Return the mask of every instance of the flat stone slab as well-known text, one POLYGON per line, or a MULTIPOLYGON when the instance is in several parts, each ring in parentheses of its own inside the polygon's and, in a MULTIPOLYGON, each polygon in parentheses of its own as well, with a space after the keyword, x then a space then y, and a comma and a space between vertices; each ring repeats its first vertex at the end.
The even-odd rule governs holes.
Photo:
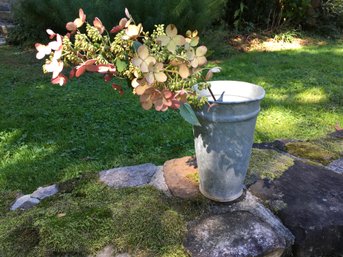
POLYGON ((103 171, 99 172, 99 177, 100 181, 111 187, 115 188, 134 187, 146 185, 150 183, 157 170, 157 166, 153 164, 148 163, 140 165, 117 168, 103 171))
POLYGON ((291 167, 280 177, 272 181, 268 180, 260 180, 249 188, 252 193, 268 203, 278 203, 280 207, 277 211, 277 214, 284 224, 296 236, 295 245, 293 251, 296 256, 302 256, 315 257, 322 256, 339 257, 343 256, 343 246, 342 242, 343 234, 343 176, 329 170, 322 166, 312 165, 299 161, 295 161, 295 165, 291 167))
POLYGON ((151 181, 149 184, 153 186, 157 189, 163 192, 165 195, 170 196, 171 196, 171 194, 165 180, 163 170, 163 166, 159 166, 155 174, 151 180, 151 181))
POLYGON ((293 236, 288 229, 284 227, 278 219, 248 192, 242 201, 231 204, 214 204, 211 208, 211 214, 196 221, 190 224, 189 229, 184 244, 186 248, 193 257, 241 257, 262 256, 279 257, 283 254, 289 251, 294 240, 293 236))
POLYGON ((343 158, 336 160, 329 164, 328 167, 331 170, 337 173, 342 174, 343 174, 343 158))
POLYGON ((14 211, 15 210, 19 209, 22 210, 26 210, 33 207, 34 206, 40 203, 40 200, 35 198, 33 198, 29 195, 24 195, 17 199, 13 205, 11 206, 10 210, 14 211))
POLYGON ((31 194, 31 197, 36 198, 40 200, 44 199, 51 196, 52 196, 59 192, 58 191, 57 185, 53 184, 55 185, 52 185, 44 187, 40 187, 35 191, 31 194))
POLYGON ((180 158, 167 161, 164 165, 163 170, 166 183, 172 195, 179 198, 188 199, 197 197, 201 195, 200 190, 199 192, 198 173, 194 158, 189 156, 180 158))

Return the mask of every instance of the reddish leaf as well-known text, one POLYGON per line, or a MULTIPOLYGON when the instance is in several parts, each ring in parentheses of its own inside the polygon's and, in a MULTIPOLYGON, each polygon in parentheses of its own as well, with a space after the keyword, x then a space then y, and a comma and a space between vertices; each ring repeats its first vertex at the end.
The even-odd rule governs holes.
POLYGON ((69 75, 69 79, 71 79, 75 76, 76 72, 76 68, 74 68, 70 71, 69 75))
POLYGON ((123 96, 124 92, 121 86, 114 84, 112 84, 112 88, 117 91, 118 91, 121 96, 122 94, 123 96))
POLYGON ((82 66, 81 66, 78 68, 77 69, 75 75, 77 78, 84 74, 86 71, 86 66, 84 65, 82 66))

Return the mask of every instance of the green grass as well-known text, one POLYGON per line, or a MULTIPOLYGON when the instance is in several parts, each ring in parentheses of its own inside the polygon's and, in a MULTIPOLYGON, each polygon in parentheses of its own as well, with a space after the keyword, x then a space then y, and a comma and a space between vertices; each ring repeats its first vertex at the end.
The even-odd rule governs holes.
MULTIPOLYGON (((95 182, 93 176, 98 171, 115 167, 151 162, 155 164, 161 164, 170 159, 194 154, 191 126, 182 120, 177 112, 170 111, 163 113, 142 110, 136 97, 127 88, 125 97, 119 96, 110 86, 94 76, 85 76, 65 87, 54 86, 49 83, 49 77, 41 74, 41 64, 35 60, 33 52, 25 52, 9 47, 0 47, 0 256, 84 256, 112 243, 118 252, 128 251, 138 256, 180 256, 185 255, 181 242, 187 221, 204 210, 203 202, 189 202, 168 199, 150 187, 120 190, 111 190, 95 182), (61 188, 68 188, 68 183, 73 182, 70 190, 66 190, 27 212, 9 212, 8 208, 19 192, 30 193, 39 186, 65 181, 61 188)), ((280 138, 299 139, 317 139, 332 131, 336 122, 343 123, 343 50, 341 42, 331 42, 324 46, 310 46, 302 49, 267 53, 257 52, 232 54, 224 60, 217 61, 224 71, 215 79, 242 80, 262 85, 268 93, 262 103, 262 110, 258 119, 255 137, 255 142, 270 141, 280 138)))

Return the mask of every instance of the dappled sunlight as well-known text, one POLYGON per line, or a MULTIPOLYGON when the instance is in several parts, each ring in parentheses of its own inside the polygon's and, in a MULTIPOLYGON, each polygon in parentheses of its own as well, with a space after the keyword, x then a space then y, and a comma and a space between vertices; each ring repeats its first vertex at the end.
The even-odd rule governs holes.
POLYGON ((263 134, 263 138, 259 138, 262 136, 258 136, 257 140, 260 141, 261 139, 264 140, 264 138, 288 138, 293 135, 297 134, 298 126, 302 121, 303 117, 296 115, 298 114, 282 107, 272 107, 266 110, 262 110, 257 120, 256 129, 258 132, 263 134))
POLYGON ((301 103, 322 103, 328 101, 328 96, 325 92, 323 88, 319 88, 317 87, 315 88, 311 88, 304 91, 296 95, 294 99, 298 102, 301 103))

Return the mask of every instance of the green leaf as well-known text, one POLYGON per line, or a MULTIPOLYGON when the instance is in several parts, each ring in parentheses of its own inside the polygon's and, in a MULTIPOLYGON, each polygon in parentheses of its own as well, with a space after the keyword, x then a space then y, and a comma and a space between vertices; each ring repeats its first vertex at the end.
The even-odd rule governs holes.
POLYGON ((116 63, 116 67, 119 72, 121 72, 125 70, 127 66, 127 63, 126 62, 119 59, 117 59, 116 63))
POLYGON ((195 126, 201 126, 201 125, 194 112, 192 108, 188 103, 183 103, 185 104, 181 104, 180 109, 179 107, 180 114, 184 119, 186 121, 192 125, 195 126))

